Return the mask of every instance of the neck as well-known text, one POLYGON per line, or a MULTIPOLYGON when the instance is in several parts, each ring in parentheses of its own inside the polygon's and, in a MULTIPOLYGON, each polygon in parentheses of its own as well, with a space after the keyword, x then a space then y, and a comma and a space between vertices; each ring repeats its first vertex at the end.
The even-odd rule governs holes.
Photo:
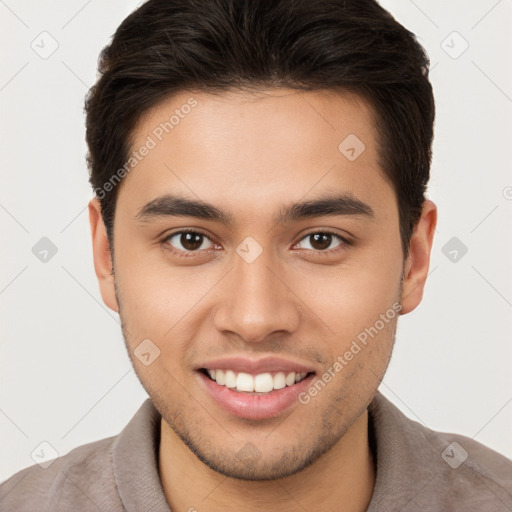
POLYGON ((328 511, 361 512, 366 510, 372 496, 375 479, 375 467, 368 439, 368 414, 366 409, 335 446, 309 466, 294 475, 270 481, 247 481, 226 477, 212 470, 197 458, 177 436, 165 421, 161 419, 161 435, 159 453, 159 470, 165 496, 173 512, 200 510, 219 511, 286 511, 323 510, 328 511))

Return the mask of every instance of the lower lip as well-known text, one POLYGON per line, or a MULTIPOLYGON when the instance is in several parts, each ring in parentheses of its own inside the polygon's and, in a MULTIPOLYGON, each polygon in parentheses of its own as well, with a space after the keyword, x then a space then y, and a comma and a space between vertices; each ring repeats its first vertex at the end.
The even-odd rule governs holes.
POLYGON ((301 381, 295 384, 266 394, 262 394, 238 392, 224 386, 218 384, 200 371, 197 374, 208 392, 221 408, 233 415, 242 418, 254 420, 260 420, 272 418, 278 416, 298 402, 298 395, 309 386, 314 374, 309 375, 301 381))

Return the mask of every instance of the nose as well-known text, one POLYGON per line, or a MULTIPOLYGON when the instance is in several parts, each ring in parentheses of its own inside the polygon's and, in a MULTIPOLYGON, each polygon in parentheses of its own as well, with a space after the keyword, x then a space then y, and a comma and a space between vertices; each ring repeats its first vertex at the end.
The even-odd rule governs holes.
POLYGON ((220 332, 233 334, 247 342, 254 343, 262 342, 277 334, 285 335, 294 332, 298 327, 300 320, 300 311, 298 301, 291 288, 282 265, 276 265, 264 251, 255 261, 248 263, 236 254, 234 258, 234 268, 228 275, 220 291, 221 295, 214 317, 214 325, 220 332))

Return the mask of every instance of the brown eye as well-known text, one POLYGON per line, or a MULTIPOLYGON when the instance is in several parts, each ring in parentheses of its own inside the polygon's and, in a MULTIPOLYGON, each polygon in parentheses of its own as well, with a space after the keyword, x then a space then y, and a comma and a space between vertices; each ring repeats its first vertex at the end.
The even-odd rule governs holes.
POLYGON ((317 234, 310 235, 311 245, 314 249, 321 250, 328 249, 332 241, 332 235, 324 233, 315 233, 317 234))
POLYGON ((333 249, 345 243, 345 240, 340 236, 336 234, 327 232, 317 232, 315 233, 311 233, 307 235, 299 242, 299 246, 306 241, 307 243, 300 248, 310 249, 319 252, 328 250, 333 249), (333 246, 333 242, 337 242, 333 246))
POLYGON ((206 235, 198 232, 189 231, 185 232, 182 231, 169 236, 166 240, 171 246, 180 251, 187 252, 187 251, 192 252, 197 251, 200 249, 208 249, 214 246, 213 244, 206 235))

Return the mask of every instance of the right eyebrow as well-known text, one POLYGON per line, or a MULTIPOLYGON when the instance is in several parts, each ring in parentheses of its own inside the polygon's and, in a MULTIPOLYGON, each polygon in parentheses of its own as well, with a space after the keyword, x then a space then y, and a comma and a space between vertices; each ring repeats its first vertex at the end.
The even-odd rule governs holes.
POLYGON ((226 213, 214 206, 206 202, 187 199, 170 194, 166 194, 158 197, 145 204, 139 211, 135 218, 141 223, 148 222, 154 218, 172 216, 185 217, 192 217, 200 219, 218 221, 230 227, 233 223, 232 216, 226 213))

